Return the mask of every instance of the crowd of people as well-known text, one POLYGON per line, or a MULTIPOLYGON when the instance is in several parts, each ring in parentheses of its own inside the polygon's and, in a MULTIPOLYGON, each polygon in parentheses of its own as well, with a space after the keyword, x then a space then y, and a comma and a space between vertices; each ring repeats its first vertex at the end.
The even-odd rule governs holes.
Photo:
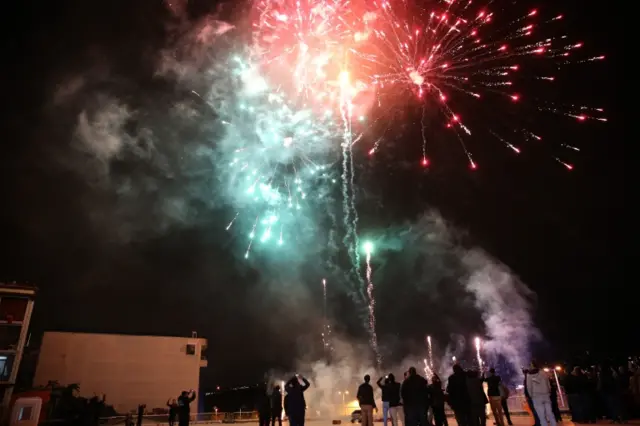
POLYGON ((271 393, 267 395, 266 388, 260 395, 260 400, 258 403, 258 413, 260 426, 274 426, 278 421, 278 426, 282 426, 282 414, 283 410, 289 421, 290 426, 304 426, 306 409, 306 403, 304 393, 310 386, 309 380, 297 374, 286 382, 284 391, 285 393, 284 399, 280 386, 275 385, 271 393))
MULTIPOLYGON (((169 408, 169 418, 168 420, 169 426, 174 426, 177 417, 179 426, 188 426, 190 419, 190 405, 196 398, 196 392, 192 390, 190 391, 182 391, 180 395, 177 399, 171 399, 167 401, 167 405, 169 408)), ((141 415, 140 412, 138 418, 141 419, 141 415)))
POLYGON ((595 423, 598 418, 607 417, 615 423, 624 423, 632 415, 637 414, 640 407, 640 367, 635 367, 631 370, 624 366, 614 368, 608 365, 601 365, 583 369, 577 365, 564 380, 564 391, 567 396, 572 419, 576 423, 595 423))
MULTIPOLYGON (((378 379, 375 384, 381 389, 383 422, 387 426, 388 420, 395 426, 448 426, 445 410, 445 402, 450 407, 459 426, 487 426, 487 406, 489 404, 495 426, 513 426, 507 401, 511 392, 493 368, 482 373, 474 369, 466 370, 456 363, 445 387, 437 374, 432 375, 430 380, 420 375, 414 367, 405 372, 403 382, 398 382, 392 373, 378 379)), ((624 423, 634 405, 640 407, 640 367, 631 372, 625 368, 595 367, 584 371, 577 366, 563 381, 573 423, 595 423, 598 418, 608 417, 613 423, 624 423)), ((259 404, 260 426, 282 426, 282 412, 288 417, 291 426, 304 426, 306 406, 304 393, 310 386, 309 381, 298 374, 285 383, 285 390, 276 385, 269 394, 266 389, 259 404)), ((534 419, 534 426, 555 426, 562 420, 558 403, 558 381, 533 361, 528 369, 523 369, 524 379, 523 387, 528 409, 534 419)), ((377 409, 375 394, 370 375, 365 375, 363 383, 358 387, 357 398, 360 408, 362 426, 373 426, 374 414, 377 409)), ((181 421, 179 426, 187 426, 181 421)), ((188 402, 186 414, 188 419, 188 402)))
MULTIPOLYGON (((449 426, 445 412, 445 402, 453 409, 458 426, 486 426, 486 405, 490 403, 496 425, 503 426, 512 424, 506 400, 510 394, 499 377, 492 368, 487 376, 481 376, 477 370, 465 370, 457 363, 453 368, 453 374, 449 377, 446 389, 438 375, 433 375, 430 382, 419 374, 413 366, 406 372, 402 383, 397 383, 394 375, 390 374, 377 380, 377 385, 382 389, 383 421, 385 426, 390 419, 393 426, 398 426, 400 422, 405 426, 449 426), (483 382, 488 384, 488 393, 484 391, 483 382)), ((373 426, 373 411, 377 410, 373 388, 370 383, 370 376, 366 375, 357 392, 357 397, 362 413, 362 426, 373 426)))

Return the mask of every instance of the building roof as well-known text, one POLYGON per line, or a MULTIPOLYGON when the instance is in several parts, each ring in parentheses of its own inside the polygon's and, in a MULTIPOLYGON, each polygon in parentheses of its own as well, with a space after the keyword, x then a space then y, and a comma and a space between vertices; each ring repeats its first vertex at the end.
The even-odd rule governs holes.
POLYGON ((195 337, 189 336, 182 336, 154 334, 136 333, 128 333, 106 332, 92 332, 80 331, 58 330, 49 330, 44 332, 44 334, 72 334, 93 335, 110 336, 133 337, 142 337, 165 338, 178 338, 183 339, 202 340, 206 341, 206 338, 199 336, 195 337))
POLYGON ((0 283, 0 295, 10 295, 35 296, 38 290, 36 286, 29 284, 7 283, 0 283))

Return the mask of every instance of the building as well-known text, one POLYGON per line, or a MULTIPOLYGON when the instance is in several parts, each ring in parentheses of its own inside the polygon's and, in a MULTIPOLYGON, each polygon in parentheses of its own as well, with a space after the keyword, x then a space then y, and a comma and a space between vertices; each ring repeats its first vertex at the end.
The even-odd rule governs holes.
MULTIPOLYGON (((124 413, 136 409, 139 404, 146 404, 148 411, 157 408, 165 408, 168 398, 175 398, 183 390, 199 390, 200 369, 208 365, 203 353, 207 344, 206 340, 195 336, 190 338, 178 337, 147 336, 61 332, 46 332, 43 337, 34 380, 34 386, 42 386, 51 381, 56 381, 62 385, 79 384, 80 396, 89 397, 106 395, 108 405, 112 405, 118 413, 124 413)), ((197 406, 195 401, 193 411, 197 411, 197 406)))
POLYGON ((37 290, 34 286, 14 284, 0 284, 0 391, 2 395, 2 406, 3 410, 8 407, 16 380, 25 344, 27 340, 27 334, 37 290))

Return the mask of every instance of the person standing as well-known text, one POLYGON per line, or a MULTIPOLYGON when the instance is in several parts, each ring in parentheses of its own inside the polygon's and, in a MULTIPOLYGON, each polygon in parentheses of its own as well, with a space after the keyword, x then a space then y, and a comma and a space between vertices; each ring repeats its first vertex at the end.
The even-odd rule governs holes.
POLYGON ((575 366, 570 374, 565 378, 564 387, 567 396, 571 417, 571 421, 575 423, 585 423, 587 420, 582 404, 584 399, 583 395, 585 391, 585 378, 580 367, 579 366, 575 366))
POLYGON ((387 426, 387 421, 389 417, 391 419, 392 426, 398 426, 398 407, 400 404, 400 386, 397 382, 396 384, 394 375, 391 372, 389 375, 380 378, 377 382, 378 386, 382 389, 383 413, 383 420, 384 426, 387 426))
POLYGON ((190 403, 194 401, 196 397, 196 392, 193 390, 189 391, 191 392, 183 391, 178 399, 177 406, 178 404, 178 416, 179 426, 188 426, 190 421, 190 403))
POLYGON ((557 423, 562 421, 561 414, 558 403, 558 390, 556 381, 550 376, 549 378, 550 390, 550 398, 552 410, 557 423))
POLYGON ((528 382, 529 370, 523 369, 524 381, 524 392, 527 404, 529 407, 534 418, 534 426, 541 426, 539 416, 536 410, 531 396, 528 390, 528 382))
POLYGON ((449 377, 446 390, 449 398, 449 404, 454 413, 458 426, 470 426, 470 405, 471 403, 467 383, 467 377, 465 371, 458 363, 453 366, 453 374, 449 377))
POLYGON ((400 383, 395 381, 395 376, 391 372, 388 376, 388 383, 385 385, 386 387, 389 398, 389 412, 392 424, 392 426, 399 426, 401 420, 403 426, 405 426, 404 422, 402 406, 400 400, 401 396, 401 388, 400 383))
POLYGON ((470 401, 470 424, 473 426, 486 426, 486 407, 488 400, 483 387, 483 383, 477 370, 467 370, 467 384, 470 401))
POLYGON ((533 403, 534 408, 539 418, 539 420, 543 426, 549 425, 553 426, 557 425, 555 416, 552 409, 551 402, 551 390, 549 378, 543 371, 539 370, 536 363, 532 361, 531 364, 531 368, 528 373, 527 382, 527 389, 533 403))
POLYGON ((500 384, 501 401, 501 405, 508 424, 509 426, 513 426, 508 405, 508 401, 510 394, 509 388, 502 382, 500 384))
POLYGON ((373 388, 370 384, 370 377, 368 374, 364 376, 364 382, 359 387, 357 393, 357 400, 358 400, 362 415, 362 426, 373 426, 373 411, 376 407, 373 390, 373 388))
POLYGON ((283 407, 281 390, 280 386, 276 385, 273 390, 271 397, 271 426, 275 426, 276 420, 278 421, 278 426, 282 426, 282 415, 283 407))
POLYGON ((488 386, 487 392, 491 409, 494 417, 494 419, 498 426, 504 426, 504 414, 502 408, 502 399, 500 389, 501 381, 501 377, 495 373, 495 369, 491 368, 489 371, 489 376, 484 379, 488 386))
POLYGON ((309 388, 310 384, 305 378, 297 374, 288 381, 285 387, 287 394, 285 401, 285 409, 289 418, 290 426, 304 426, 306 409, 306 402, 304 396, 304 392, 309 388))
POLYGON ((426 414, 428 406, 428 381, 418 374, 415 367, 411 367, 408 372, 408 377, 403 381, 401 389, 401 397, 403 401, 404 414, 405 418, 406 426, 426 426, 426 414))
POLYGON ((169 407, 168 420, 169 426, 174 426, 177 413, 178 407, 176 400, 177 399, 169 399, 167 402, 167 406, 169 407))
POLYGON ((448 424, 445 412, 445 397, 444 392, 442 388, 442 383, 438 375, 434 374, 432 378, 432 382, 429 386, 430 402, 435 424, 435 426, 448 426, 448 424))
POLYGON ((138 405, 137 416, 136 426, 141 426, 142 424, 144 413, 146 406, 147 405, 142 404, 140 405, 138 405))
POLYGON ((269 426, 271 419, 271 401, 266 391, 266 386, 262 385, 259 390, 257 405, 259 420, 259 426, 269 426))

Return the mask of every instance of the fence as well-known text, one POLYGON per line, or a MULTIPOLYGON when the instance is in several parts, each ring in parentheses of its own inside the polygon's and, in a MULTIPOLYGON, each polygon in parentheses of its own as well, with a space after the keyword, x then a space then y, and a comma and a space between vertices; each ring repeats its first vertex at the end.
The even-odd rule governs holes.
MULTIPOLYGON (((208 412, 191 414, 191 423, 196 424, 225 423, 232 423, 253 422, 258 421, 258 413, 253 411, 223 412, 218 411, 214 412, 208 412)), ((337 405, 330 416, 325 415, 317 416, 315 411, 311 408, 307 410, 307 420, 326 420, 332 417, 350 417, 354 407, 341 405, 337 405)), ((529 415, 525 396, 522 394, 516 394, 510 396, 507 400, 507 405, 512 415, 529 415)), ((149 414, 143 416, 143 423, 148 425, 151 424, 164 424, 168 423, 168 415, 166 414, 149 414)), ((117 425, 126 423, 127 416, 117 416, 115 417, 102 418, 99 422, 103 425, 117 425)), ((566 410, 564 398, 558 395, 558 406, 562 411, 566 410)), ((452 417, 453 413, 447 404, 446 407, 446 414, 452 417)), ((130 420, 135 426, 137 418, 134 414, 130 420)), ((378 414, 381 418, 382 410, 379 410, 378 414)))
MULTIPOLYGON (((258 413, 255 411, 239 411, 237 412, 208 412, 191 414, 191 424, 228 423, 258 422, 258 413)), ((524 395, 512 395, 507 400, 507 404, 512 415, 528 415, 527 409, 525 408, 526 402, 524 395)), ((307 413, 307 420, 327 420, 332 417, 347 417, 351 416, 352 409, 348 409, 341 413, 339 408, 334 411, 334 415, 326 416, 316 416, 311 408, 307 413)), ((150 414, 143 416, 143 425, 158 424, 168 424, 168 414, 150 414)), ((127 416, 117 416, 115 417, 103 418, 99 421, 101 425, 125 425, 127 416)), ((447 405, 446 410, 447 415, 451 416, 454 415, 447 405)), ((137 419, 135 415, 129 419, 135 425, 137 419)), ((381 410, 377 413, 381 417, 382 413, 381 410)), ((559 405, 562 410, 563 405, 559 405)))

